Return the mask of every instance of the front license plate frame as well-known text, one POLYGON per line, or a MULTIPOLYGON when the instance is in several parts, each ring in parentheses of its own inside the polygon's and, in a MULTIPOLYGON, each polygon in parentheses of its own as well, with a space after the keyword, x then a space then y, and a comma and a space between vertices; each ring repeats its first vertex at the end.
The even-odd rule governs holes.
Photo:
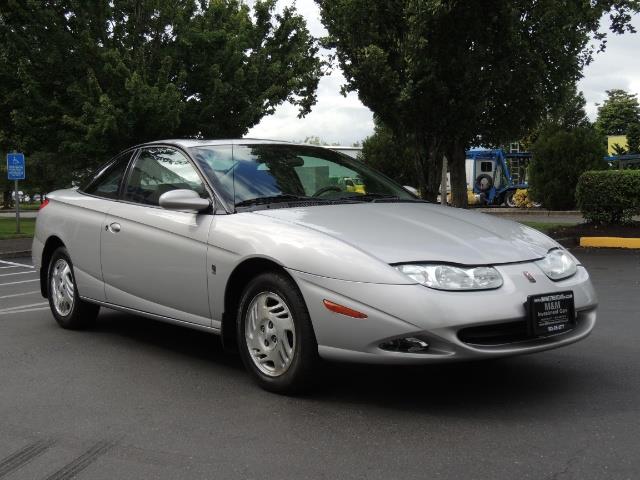
POLYGON ((528 325, 530 335, 536 337, 554 335, 566 332, 572 330, 575 326, 575 300, 573 291, 564 291, 562 292, 557 292, 533 295, 527 296, 528 325))

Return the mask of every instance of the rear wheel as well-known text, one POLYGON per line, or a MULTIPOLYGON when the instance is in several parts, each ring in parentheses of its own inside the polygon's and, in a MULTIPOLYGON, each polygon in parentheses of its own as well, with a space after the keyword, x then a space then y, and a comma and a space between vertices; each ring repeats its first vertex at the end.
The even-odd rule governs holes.
POLYGON ((514 208, 517 206, 515 201, 514 198, 515 190, 514 192, 513 190, 506 193, 504 202, 507 207, 514 208))
POLYGON ((319 362, 318 349, 309 314, 301 294, 293 281, 281 272, 268 272, 260 275, 250 282, 243 292, 237 319, 237 341, 244 365, 260 386, 267 390, 279 393, 296 393, 306 389, 312 384, 319 362))
POLYGON ((65 247, 59 247, 53 254, 49 263, 47 280, 49 304, 54 317, 60 326, 67 329, 80 329, 88 327, 94 323, 99 311, 100 306, 80 300, 76 285, 72 262, 65 247))

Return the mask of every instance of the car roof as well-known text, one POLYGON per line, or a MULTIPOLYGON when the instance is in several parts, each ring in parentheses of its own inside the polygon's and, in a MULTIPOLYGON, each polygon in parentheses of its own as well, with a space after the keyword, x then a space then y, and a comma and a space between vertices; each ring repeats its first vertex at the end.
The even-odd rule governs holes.
POLYGON ((245 138, 239 139, 170 139, 148 142, 137 147, 148 145, 161 144, 165 144, 175 145, 184 148, 212 145, 235 145, 240 144, 244 145, 261 144, 277 144, 294 145, 293 143, 284 141, 263 139, 245 138))

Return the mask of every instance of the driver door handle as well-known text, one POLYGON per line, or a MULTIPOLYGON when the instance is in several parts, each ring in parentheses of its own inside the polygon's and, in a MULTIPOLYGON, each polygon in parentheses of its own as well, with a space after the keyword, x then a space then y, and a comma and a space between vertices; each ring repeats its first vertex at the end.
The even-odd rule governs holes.
POLYGON ((121 225, 118 223, 114 222, 105 226, 105 230, 111 231, 112 233, 116 233, 120 232, 121 228, 121 225))

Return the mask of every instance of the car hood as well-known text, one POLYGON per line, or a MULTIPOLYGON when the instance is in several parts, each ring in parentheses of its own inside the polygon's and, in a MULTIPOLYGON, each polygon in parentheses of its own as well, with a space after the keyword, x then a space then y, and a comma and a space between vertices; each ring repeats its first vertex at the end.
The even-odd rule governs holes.
POLYGON ((537 231, 518 223, 471 211, 418 202, 412 203, 399 202, 395 203, 369 203, 338 205, 327 205, 254 211, 255 214, 266 216, 323 233, 348 244, 386 263, 419 262, 447 262, 471 265, 495 264, 527 261, 543 257, 549 249, 559 246, 553 240, 537 231))

